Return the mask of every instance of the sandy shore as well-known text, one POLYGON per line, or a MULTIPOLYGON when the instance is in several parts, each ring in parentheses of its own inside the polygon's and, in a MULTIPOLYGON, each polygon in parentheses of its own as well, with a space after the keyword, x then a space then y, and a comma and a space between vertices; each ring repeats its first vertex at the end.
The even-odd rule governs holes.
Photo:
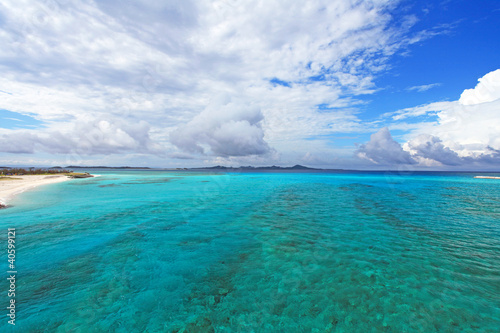
POLYGON ((67 176, 63 175, 27 175, 23 176, 12 176, 12 178, 20 178, 18 179, 14 179, 0 180, 0 204, 5 205, 16 195, 30 189, 40 186, 48 184, 56 183, 65 181, 71 179, 67 176))
POLYGON ((500 177, 488 176, 476 176, 473 178, 484 179, 500 179, 500 177))

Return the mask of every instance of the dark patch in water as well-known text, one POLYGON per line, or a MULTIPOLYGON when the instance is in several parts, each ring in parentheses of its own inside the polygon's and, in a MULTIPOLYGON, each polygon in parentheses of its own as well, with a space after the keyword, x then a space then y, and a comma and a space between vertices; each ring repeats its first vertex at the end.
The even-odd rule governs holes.
POLYGON ((337 187, 342 191, 353 191, 357 189, 362 189, 373 188, 376 186, 365 184, 357 183, 353 183, 351 184, 346 185, 348 186, 343 186, 337 187))
POLYGON ((121 185, 115 184, 107 184, 105 185, 98 185, 98 187, 103 187, 101 188, 108 187, 117 187, 121 185))
POLYGON ((405 192, 402 192, 397 194, 399 197, 406 198, 413 201, 414 200, 418 199, 413 195, 409 193, 405 192))
POLYGON ((347 185, 354 188, 371 188, 375 187, 373 185, 358 183, 354 183, 347 185))
POLYGON ((210 243, 213 239, 213 238, 206 237, 204 238, 195 238, 182 241, 177 244, 180 246, 195 246, 199 244, 206 244, 210 243))
POLYGON ((350 191, 354 190, 350 187, 344 186, 339 187, 340 190, 345 191, 350 191))
POLYGON ((76 181, 75 180, 68 182, 68 185, 73 186, 82 186, 93 185, 96 183, 110 180, 114 180, 112 179, 100 177, 92 177, 94 178, 90 178, 80 179, 76 181))
POLYGON ((162 178, 143 179, 131 180, 133 181, 122 183, 125 184, 131 185, 146 184, 162 184, 175 180, 183 178, 181 177, 166 177, 162 178))

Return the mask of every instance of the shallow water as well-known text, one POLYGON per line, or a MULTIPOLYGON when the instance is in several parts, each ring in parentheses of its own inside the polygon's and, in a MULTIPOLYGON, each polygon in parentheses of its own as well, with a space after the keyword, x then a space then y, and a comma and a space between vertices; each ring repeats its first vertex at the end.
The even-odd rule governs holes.
MULTIPOLYGON (((107 171, 100 177, 49 185, 21 195, 12 203, 14 207, 0 211, 2 245, 6 243, 7 228, 16 227, 17 305, 16 330, 24 332, 404 332, 497 332, 500 327, 500 181, 474 178, 467 174, 420 174, 348 173, 342 174, 244 173, 222 174, 146 171, 107 171)), ((5 316, 0 327, 10 329, 5 316)), ((7 258, 4 254, 3 271, 7 272, 7 258)), ((8 289, 4 279, 1 290, 8 289)))

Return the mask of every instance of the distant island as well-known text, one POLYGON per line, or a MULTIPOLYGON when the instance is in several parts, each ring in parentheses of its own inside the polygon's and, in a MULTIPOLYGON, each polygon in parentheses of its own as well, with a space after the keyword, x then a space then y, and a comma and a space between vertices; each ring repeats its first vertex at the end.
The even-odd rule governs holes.
POLYGON ((304 166, 300 165, 296 165, 291 167, 282 167, 273 165, 273 166, 258 167, 248 166, 232 167, 218 166, 206 167, 194 168, 190 168, 190 170, 219 170, 223 171, 240 170, 244 170, 265 171, 287 171, 285 170, 294 171, 319 171, 324 169, 311 168, 304 166))
MULTIPOLYGON (((133 167, 125 166, 117 167, 99 166, 68 166, 65 168, 76 169, 152 169, 148 167, 133 167)), ((56 168, 60 168, 58 167, 53 167, 56 168)))
MULTIPOLYGON (((260 171, 312 171, 320 171, 325 169, 320 169, 312 168, 300 165, 295 165, 291 167, 271 166, 258 167, 250 166, 229 167, 223 166, 218 165, 218 166, 205 167, 191 168, 187 168, 165 169, 166 170, 202 170, 225 171, 249 170, 260 171)), ((76 166, 72 165, 65 168, 72 169, 128 169, 132 170, 153 169, 148 167, 135 167, 125 166, 119 167, 97 166, 76 166)), ((59 167, 54 167, 51 169, 57 168, 61 168, 59 167)))
MULTIPOLYGON (((415 174, 440 173, 444 174, 456 172, 458 171, 438 170, 408 170, 404 171, 398 170, 367 170, 345 169, 313 168, 297 164, 293 166, 287 167, 278 166, 274 165, 270 166, 239 166, 235 167, 231 166, 220 166, 222 165, 199 167, 178 167, 174 168, 127 166, 121 166, 117 167, 111 166, 84 166, 72 165, 64 167, 59 166, 55 166, 47 168, 38 168, 0 167, 0 175, 15 174, 19 175, 62 174, 78 174, 72 169, 96 169, 119 170, 129 170, 182 171, 202 171, 225 172, 240 172, 244 171, 255 172, 286 172, 337 173, 347 173, 351 172, 366 173, 382 173, 415 174)), ((484 174, 498 173, 498 171, 461 171, 458 173, 486 173, 484 174)), ((494 179, 498 179, 498 175, 480 175, 473 178, 494 179)))

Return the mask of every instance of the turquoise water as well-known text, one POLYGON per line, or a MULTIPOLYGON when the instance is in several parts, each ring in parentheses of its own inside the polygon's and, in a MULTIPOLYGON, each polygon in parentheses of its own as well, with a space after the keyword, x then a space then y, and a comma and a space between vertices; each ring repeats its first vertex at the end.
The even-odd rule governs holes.
MULTIPOLYGON (((185 172, 132 171, 109 171, 96 178, 75 180, 39 188, 16 197, 12 208, 0 211, 1 243, 6 244, 7 228, 16 227, 17 270, 16 327, 12 329, 3 314, 0 330, 24 332, 498 332, 500 327, 500 181, 474 178, 467 174, 329 174, 255 173, 209 174, 185 172)), ((7 257, 5 253, 1 268, 7 272, 7 257)), ((6 293, 2 292, 4 301, 3 309, 9 304, 6 293)), ((8 290, 6 279, 2 279, 1 290, 8 290)))

